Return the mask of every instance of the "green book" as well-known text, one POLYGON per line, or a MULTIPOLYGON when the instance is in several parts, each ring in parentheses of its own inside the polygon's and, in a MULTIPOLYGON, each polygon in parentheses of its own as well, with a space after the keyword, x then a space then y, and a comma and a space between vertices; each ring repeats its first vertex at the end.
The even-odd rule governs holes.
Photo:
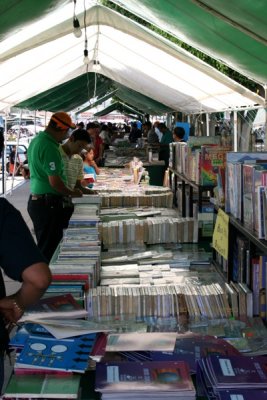
POLYGON ((66 375, 66 376, 59 374, 41 374, 31 375, 23 374, 21 375, 12 375, 4 394, 3 399, 20 398, 56 399, 79 399, 80 375, 66 375))

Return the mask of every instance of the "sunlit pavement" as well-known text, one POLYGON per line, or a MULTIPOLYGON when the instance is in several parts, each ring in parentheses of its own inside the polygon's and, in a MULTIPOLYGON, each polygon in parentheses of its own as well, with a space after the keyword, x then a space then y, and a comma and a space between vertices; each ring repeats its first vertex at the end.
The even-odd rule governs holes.
POLYGON ((0 177, 0 196, 3 196, 5 192, 7 194, 12 194, 13 190, 20 185, 24 183, 25 179, 21 176, 16 176, 13 178, 12 176, 8 176, 6 179, 5 184, 5 191, 3 185, 3 180, 1 175, 0 177))

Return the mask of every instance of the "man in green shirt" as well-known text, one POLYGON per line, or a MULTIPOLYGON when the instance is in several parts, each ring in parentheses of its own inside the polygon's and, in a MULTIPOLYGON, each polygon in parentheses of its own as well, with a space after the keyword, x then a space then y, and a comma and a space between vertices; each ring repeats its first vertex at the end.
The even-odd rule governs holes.
POLYGON ((53 114, 45 131, 41 132, 32 140, 28 149, 28 160, 31 177, 30 182, 30 190, 31 192, 28 203, 28 212, 32 220, 37 241, 37 245, 47 260, 49 262, 55 250, 63 235, 64 220, 63 205, 64 197, 79 197, 83 195, 80 189, 69 189, 66 183, 63 161, 59 149, 59 142, 65 139, 70 128, 76 128, 69 115, 64 112, 58 112, 53 114))

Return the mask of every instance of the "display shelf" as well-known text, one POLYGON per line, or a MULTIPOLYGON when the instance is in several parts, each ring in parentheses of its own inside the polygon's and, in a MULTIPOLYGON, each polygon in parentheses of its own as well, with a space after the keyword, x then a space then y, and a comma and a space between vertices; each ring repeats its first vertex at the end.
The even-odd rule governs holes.
MULTIPOLYGON (((244 226, 244 224, 240 221, 231 215, 232 214, 226 213, 229 217, 229 224, 232 226, 244 236, 251 242, 255 245, 255 247, 262 251, 265 254, 267 254, 267 240, 259 239, 256 232, 251 230, 244 226)), ((214 205, 214 210, 217 212, 220 207, 214 205)))
POLYGON ((181 182, 182 192, 182 216, 186 218, 186 187, 190 188, 189 189, 189 217, 193 217, 193 188, 197 192, 198 196, 197 202, 199 211, 201 212, 202 208, 203 198, 203 193, 206 192, 211 192, 212 195, 213 193, 213 187, 209 186, 205 186, 199 185, 192 181, 182 174, 171 168, 169 168, 170 178, 170 182, 171 180, 171 174, 174 174, 175 178, 174 183, 174 205, 177 201, 176 196, 177 186, 178 188, 178 182, 181 182))

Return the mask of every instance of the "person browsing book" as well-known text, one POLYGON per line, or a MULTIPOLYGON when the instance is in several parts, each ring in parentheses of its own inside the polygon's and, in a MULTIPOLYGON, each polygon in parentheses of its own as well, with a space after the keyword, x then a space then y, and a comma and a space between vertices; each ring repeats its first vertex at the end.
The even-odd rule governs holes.
POLYGON ((31 177, 30 182, 30 189, 31 193, 28 202, 28 212, 32 220, 37 241, 37 245, 47 260, 49 262, 55 250, 63 235, 63 229, 65 225, 65 218, 63 210, 64 197, 82 197, 82 191, 78 188, 70 189, 67 185, 62 157, 59 148, 59 143, 65 139, 69 130, 75 127, 69 115, 64 112, 58 112, 53 114, 45 130, 39 133, 31 142, 28 149, 28 158, 31 177))
MULTIPOLYGON (((93 180, 96 181, 96 175, 100 175, 100 168, 99 168, 94 160, 94 149, 92 146, 88 146, 86 150, 85 148, 81 153, 83 161, 83 170, 84 174, 92 174, 93 176, 93 180)), ((86 178, 82 181, 89 186, 87 187, 93 187, 92 182, 90 183, 86 178)))
POLYGON ((41 298, 51 281, 51 274, 48 266, 43 256, 37 247, 29 230, 20 212, 9 203, 6 199, 0 197, 0 266, 7 276, 16 281, 22 282, 20 289, 14 294, 6 296, 6 292, 3 277, 0 269, 0 393, 2 388, 4 377, 4 354, 8 349, 9 333, 23 314, 25 308, 36 303, 41 298))
MULTIPOLYGON (((77 129, 72 132, 70 137, 59 147, 63 161, 64 165, 64 170, 66 177, 66 183, 69 189, 74 190, 72 189, 76 188, 80 189, 83 194, 94 194, 94 192, 87 187, 82 185, 82 181, 84 176, 83 167, 83 160, 81 156, 80 157, 81 150, 85 148, 91 141, 89 135, 85 129, 77 129)), ((74 208, 71 198, 66 198, 64 201, 64 209, 63 213, 65 214, 65 228, 67 228, 69 220, 73 212, 74 208)))

